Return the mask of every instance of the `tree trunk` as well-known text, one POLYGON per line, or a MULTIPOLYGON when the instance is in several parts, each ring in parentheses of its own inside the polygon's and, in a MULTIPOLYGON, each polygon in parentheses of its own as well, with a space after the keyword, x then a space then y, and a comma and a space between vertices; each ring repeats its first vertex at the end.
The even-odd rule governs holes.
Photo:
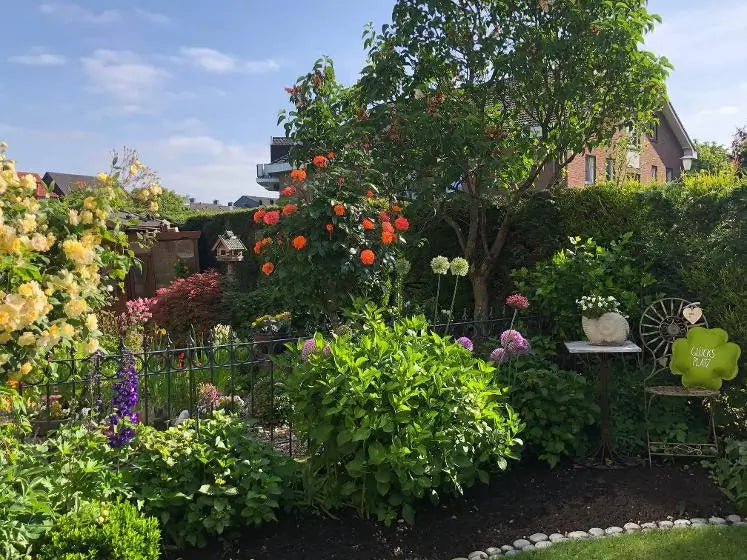
POLYGON ((480 266, 476 266, 474 273, 470 275, 470 278, 473 290, 474 304, 474 315, 473 320, 477 323, 476 330, 481 337, 486 335, 487 329, 487 325, 486 321, 489 319, 490 311, 490 300, 488 286, 491 268, 480 266))

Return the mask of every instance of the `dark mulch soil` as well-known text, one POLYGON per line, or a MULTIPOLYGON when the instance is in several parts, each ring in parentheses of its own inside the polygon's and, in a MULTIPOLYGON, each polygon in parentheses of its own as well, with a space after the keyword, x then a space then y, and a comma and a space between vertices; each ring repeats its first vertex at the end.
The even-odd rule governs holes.
POLYGON ((285 517, 275 524, 256 530, 247 530, 227 553, 220 553, 217 549, 185 552, 173 557, 185 560, 262 560, 266 559, 303 560, 343 559, 350 560, 446 560, 488 547, 509 544, 514 540, 538 531, 547 533, 621 525, 629 521, 640 522, 663 520, 669 516, 706 517, 732 513, 727 501, 699 467, 678 465, 643 466, 619 470, 596 470, 567 466, 549 470, 544 466, 523 464, 494 479, 490 486, 481 485, 470 489, 463 498, 446 500, 438 507, 424 506, 418 510, 416 524, 410 528, 402 523, 392 528, 341 514, 339 519, 307 515, 285 517))

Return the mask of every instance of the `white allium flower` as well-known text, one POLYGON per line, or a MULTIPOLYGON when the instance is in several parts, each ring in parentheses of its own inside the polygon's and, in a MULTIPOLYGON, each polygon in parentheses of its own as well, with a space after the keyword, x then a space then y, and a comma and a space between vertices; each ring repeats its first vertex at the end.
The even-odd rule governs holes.
POLYGON ((450 265, 450 270, 452 275, 459 276, 467 276, 469 269, 469 264, 464 258, 458 257, 453 259, 450 265))
POLYGON ((448 273, 450 264, 448 259, 443 256, 437 256, 432 259, 430 264, 432 269, 435 274, 444 275, 448 273))

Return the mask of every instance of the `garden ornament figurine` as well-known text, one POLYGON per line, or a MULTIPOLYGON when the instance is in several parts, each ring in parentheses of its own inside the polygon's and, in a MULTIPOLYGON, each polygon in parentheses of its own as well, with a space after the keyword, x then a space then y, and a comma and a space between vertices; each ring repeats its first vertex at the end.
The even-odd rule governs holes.
POLYGON ((686 338, 677 339, 672 346, 672 357, 670 363, 670 369, 674 374, 682 376, 682 384, 686 387, 701 387, 713 390, 720 390, 723 380, 731 380, 736 377, 738 370, 738 362, 741 352, 740 347, 736 344, 728 341, 728 333, 722 329, 716 328, 709 329, 697 326, 689 329, 686 338))

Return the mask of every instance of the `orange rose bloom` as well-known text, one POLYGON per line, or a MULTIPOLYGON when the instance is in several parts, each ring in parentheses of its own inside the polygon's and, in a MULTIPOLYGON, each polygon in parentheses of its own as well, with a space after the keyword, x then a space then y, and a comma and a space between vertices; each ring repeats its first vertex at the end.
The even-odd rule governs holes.
POLYGON ((261 241, 259 241, 254 244, 253 250, 255 254, 259 254, 260 253, 262 248, 263 248, 263 245, 261 241))
POLYGON ((289 197, 294 195, 296 193, 296 189, 292 186, 288 186, 288 187, 283 188, 280 192, 281 195, 285 197, 289 197))
POLYGON ((368 190, 366 194, 367 199, 368 198, 372 198, 374 195, 374 194, 372 190, 368 190))
POLYGON ((393 204, 392 206, 392 210, 399 213, 402 210, 400 206, 396 204, 393 204))
POLYGON ((390 217, 388 213, 384 211, 381 211, 379 214, 380 220, 383 222, 389 222, 391 218, 390 217))
POLYGON ((368 218, 364 218, 362 222, 364 229, 369 230, 374 229, 374 223, 368 218))
POLYGON ((259 209, 254 213, 253 218, 256 224, 257 223, 262 223, 264 217, 267 211, 263 209, 259 209))
POLYGON ((334 229, 334 225, 331 223, 327 223, 325 227, 326 227, 326 229, 330 234, 332 233, 334 229))
POLYGON ((306 179, 307 175, 306 171, 303 169, 295 169, 291 170, 290 174, 292 181, 297 182, 302 182, 306 179))
POLYGON ((327 158, 330 159, 334 159, 336 156, 337 155, 333 152, 329 152, 327 155, 327 158))
POLYGON ((300 251, 301 250, 307 245, 307 241, 305 237, 302 235, 300 235, 293 238, 292 243, 294 247, 295 248, 300 251))
POLYGON ((390 245, 395 242, 397 238, 396 234, 388 231, 382 231, 381 238, 383 244, 386 245, 390 245))
POLYGON ((401 231, 407 231, 409 227, 409 221, 405 218, 400 216, 395 220, 394 224, 397 229, 401 231))
POLYGON ((277 210, 272 210, 274 211, 266 212, 263 217, 264 224, 270 225, 278 223, 280 216, 280 212, 277 210))
POLYGON ((261 240, 262 247, 263 246, 264 246, 272 244, 273 241, 271 237, 266 237, 261 240))
POLYGON ((297 205, 291 203, 287 203, 283 208, 282 212, 284 216, 288 216, 292 214, 297 211, 297 205))
POLYGON ((338 185, 342 185, 344 182, 344 177, 339 177, 337 183, 338 181, 338 185))
POLYGON ((261 271, 267 276, 269 276, 273 272, 275 267, 273 263, 269 262, 262 264, 261 271))
POLYGON ((337 216, 343 216, 345 213, 345 208, 343 204, 336 204, 333 208, 334 214, 337 216))
POLYGON ((328 164, 327 158, 326 158, 322 155, 318 155, 313 158, 312 162, 315 167, 320 168, 326 168, 328 164))
POLYGON ((360 254, 360 259, 363 264, 367 266, 372 265, 375 259, 375 255, 373 251, 369 249, 363 249, 360 254))

